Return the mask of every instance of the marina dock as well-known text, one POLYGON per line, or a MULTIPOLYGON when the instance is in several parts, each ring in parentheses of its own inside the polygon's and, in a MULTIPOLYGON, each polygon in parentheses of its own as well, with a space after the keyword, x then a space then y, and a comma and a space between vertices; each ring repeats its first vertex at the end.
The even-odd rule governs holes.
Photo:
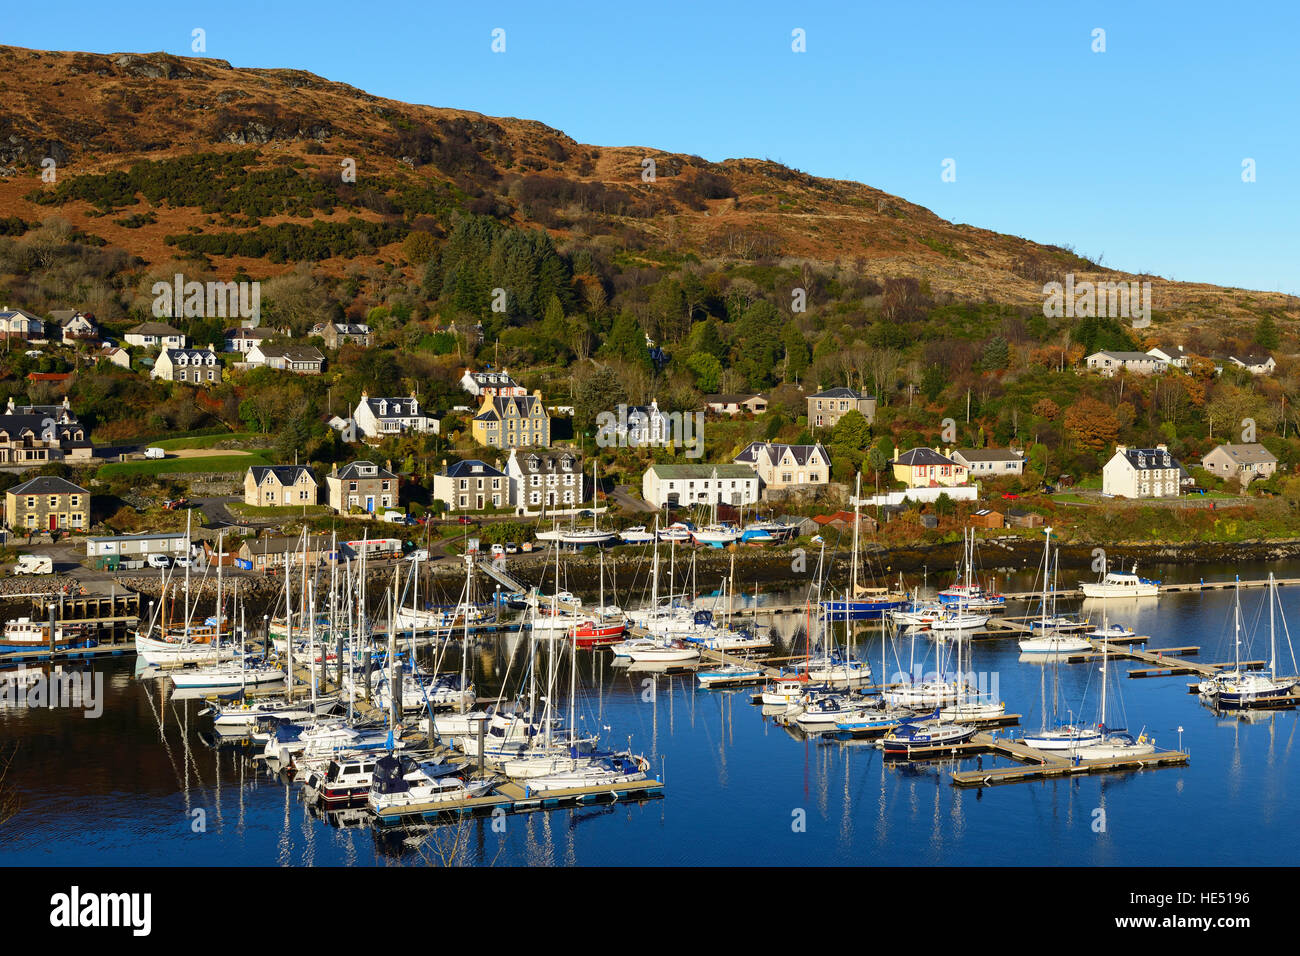
POLYGON ((986 733, 979 733, 970 741, 957 747, 933 748, 934 753, 923 754, 914 751, 914 757, 981 754, 990 752, 1021 762, 1015 766, 952 772, 951 777, 954 785, 961 787, 980 787, 1074 775, 1182 765, 1188 762, 1188 754, 1180 751, 1157 751, 1147 754, 1089 760, 1068 757, 1034 749, 1015 741, 995 737, 986 733))
POLYGON ((648 778, 644 780, 585 788, 569 788, 532 793, 525 783, 510 781, 499 785, 495 793, 487 796, 437 801, 405 807, 400 810, 376 815, 377 823, 382 826, 392 826, 416 819, 431 820, 450 815, 459 816, 493 812, 499 808, 508 814, 598 803, 616 803, 622 801, 636 801, 662 797, 664 793, 664 783, 658 779, 648 778))

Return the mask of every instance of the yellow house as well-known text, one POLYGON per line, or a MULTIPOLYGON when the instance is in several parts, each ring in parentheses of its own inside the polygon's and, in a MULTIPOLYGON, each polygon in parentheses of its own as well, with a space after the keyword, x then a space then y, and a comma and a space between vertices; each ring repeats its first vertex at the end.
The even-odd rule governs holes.
POLYGON ((903 453, 892 461, 894 478, 912 488, 943 486, 949 487, 966 484, 968 473, 968 467, 941 454, 937 449, 917 448, 903 453))
POLYGON ((316 505, 318 485, 309 467, 300 465, 284 465, 280 466, 251 466, 246 473, 244 484, 244 499, 246 504, 256 506, 316 505))
POLYGON ((15 531, 57 531, 86 530, 89 526, 90 495, 87 490, 64 479, 52 476, 38 476, 11 488, 6 493, 6 517, 9 527, 15 531))
POLYGON ((543 404, 540 391, 534 391, 533 396, 515 396, 485 395, 480 410, 471 423, 472 435, 480 445, 495 448, 549 447, 550 441, 550 418, 543 404))

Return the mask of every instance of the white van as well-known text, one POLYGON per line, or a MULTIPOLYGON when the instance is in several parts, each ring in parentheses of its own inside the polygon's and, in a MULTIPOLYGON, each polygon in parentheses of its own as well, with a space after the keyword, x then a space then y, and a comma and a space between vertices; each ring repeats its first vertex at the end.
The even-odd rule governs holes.
POLYGON ((168 555, 159 553, 148 554, 146 561, 150 568, 166 569, 171 567, 172 560, 168 555))
POLYGON ((152 446, 145 449, 144 454, 145 458, 150 459, 163 459, 167 456, 165 450, 159 447, 152 446))

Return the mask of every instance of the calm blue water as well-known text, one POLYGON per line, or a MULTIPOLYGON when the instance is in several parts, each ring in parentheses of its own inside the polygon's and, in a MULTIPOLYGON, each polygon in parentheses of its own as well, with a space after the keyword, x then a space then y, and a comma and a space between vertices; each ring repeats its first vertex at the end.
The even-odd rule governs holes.
MULTIPOLYGON (((1111 681, 1110 722, 1144 729, 1166 748, 1190 750, 1188 767, 961 790, 950 785, 950 770, 975 766, 975 760, 887 765, 870 745, 804 739, 765 719, 746 691, 696 691, 693 678, 628 674, 603 653, 584 656, 581 720, 589 728, 610 726, 609 743, 646 752, 666 778, 667 797, 644 803, 509 816, 503 833, 494 832, 490 818, 382 838, 366 826, 340 827, 310 815, 295 787, 269 775, 241 747, 213 751, 199 735, 206 727, 194 701, 170 701, 165 680, 135 681, 129 660, 101 664, 109 697, 102 719, 84 720, 78 712, 0 710, 0 742, 20 742, 10 777, 21 793, 22 810, 1 829, 0 860, 12 864, 379 865, 436 863, 454 854, 469 863, 506 865, 992 864, 1177 865, 1290 864, 1300 848, 1286 789, 1300 781, 1295 712, 1260 714, 1252 722, 1216 717, 1186 691, 1190 677, 1111 681), (194 833, 192 810, 204 810, 207 831, 194 833)), ((1202 661, 1231 660, 1231 592, 1165 596, 1110 616, 1151 636, 1150 647, 1200 644, 1202 661)), ((1014 639, 977 642, 973 670, 997 676, 999 695, 1029 728, 1041 723, 1043 683, 1050 698, 1052 669, 1021 662, 1014 639)), ((1095 720, 1101 675, 1088 665, 1059 667, 1059 704, 1095 720)), ((1264 590, 1243 591, 1244 614, 1254 642, 1242 657, 1268 655, 1264 590)), ((496 641, 474 649, 480 688, 500 683, 510 646, 496 641)), ((1224 577, 1231 569, 1152 569, 1167 580, 1224 577)), ((802 632, 789 618, 777 622, 787 653, 802 653, 802 632)), ((1300 574, 1295 564, 1243 567, 1243 576, 1300 574)), ((1283 590, 1282 605, 1300 630, 1300 590, 1283 590)), ((861 646, 879 669, 881 639, 871 636, 861 646)), ((1284 638, 1279 654, 1282 670, 1293 671, 1284 638)), ((906 642, 893 649, 905 666, 910 649, 906 642)), ((1111 662, 1118 674, 1138 664, 1111 662)), ((920 640, 918 658, 932 646, 920 640)))

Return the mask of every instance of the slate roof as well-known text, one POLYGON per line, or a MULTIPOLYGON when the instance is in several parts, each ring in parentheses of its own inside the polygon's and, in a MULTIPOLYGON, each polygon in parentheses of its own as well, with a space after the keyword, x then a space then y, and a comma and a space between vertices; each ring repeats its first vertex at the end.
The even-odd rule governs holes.
POLYGON ((79 494, 90 494, 87 490, 67 480, 52 476, 38 476, 9 489, 8 492, 16 495, 79 494))
POLYGON ((893 464, 909 466, 947 465, 957 464, 950 459, 929 448, 915 448, 903 453, 893 460, 893 464))
POLYGON ((453 478, 470 477, 506 477, 505 473, 490 465, 480 460, 470 459, 459 462, 448 467, 443 473, 447 477, 453 478))
POLYGON ((309 467, 305 465, 279 465, 275 466, 251 466, 249 470, 257 484, 261 484, 268 474, 273 474, 282 485, 291 485, 297 483, 300 473, 305 472, 314 484, 315 480, 309 467))

